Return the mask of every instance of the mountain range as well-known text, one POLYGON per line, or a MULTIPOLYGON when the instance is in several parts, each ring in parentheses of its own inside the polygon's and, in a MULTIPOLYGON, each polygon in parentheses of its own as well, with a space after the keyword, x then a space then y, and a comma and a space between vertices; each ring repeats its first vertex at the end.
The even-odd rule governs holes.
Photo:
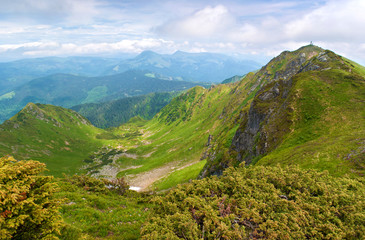
POLYGON ((123 98, 133 96, 142 95, 154 92, 160 92, 179 91, 186 90, 194 86, 199 85, 206 86, 210 84, 188 82, 184 81, 173 81, 162 79, 154 75, 135 70, 131 70, 120 74, 100 77, 84 77, 66 74, 57 74, 32 80, 20 86, 15 88, 10 92, 0 97, 0 120, 4 121, 14 114, 30 102, 58 105, 58 106, 69 107, 85 103, 93 103, 123 98))
POLYGON ((203 53, 195 54, 180 52, 170 55, 161 55, 147 50, 134 58, 122 59, 117 59, 78 57, 60 58, 54 57, 22 60, 6 63, 0 63, 0 122, 8 119, 30 102, 56 105, 66 107, 87 103, 95 103, 156 92, 180 91, 188 89, 196 85, 208 86, 210 82, 215 82, 235 74, 243 74, 256 69, 261 65, 254 62, 239 60, 235 58, 223 55, 210 53, 203 53))
POLYGON ((45 58, 36 58, 26 59, 10 62, 4 62, 0 63, 0 94, 4 94, 34 79, 54 74, 64 73, 79 76, 86 76, 90 77, 97 76, 102 76, 108 69, 112 67, 120 61, 120 59, 99 58, 93 57, 70 57, 66 58, 54 57, 47 57, 45 58))
POLYGON ((234 75, 241 75, 257 69, 262 65, 254 61, 246 60, 242 60, 221 54, 209 53, 189 53, 178 51, 171 55, 165 54, 160 54, 150 51, 145 51, 133 59, 127 59, 122 61, 108 71, 106 72, 112 74, 123 72, 132 69, 139 69, 157 73, 177 79, 188 81, 219 83, 224 79, 228 78, 234 75))
POLYGON ((119 127, 105 130, 96 128, 87 120, 74 111, 48 105, 30 104, 9 120, 5 121, 0 127, 0 139, 9 139, 0 143, 1 154, 11 154, 19 158, 34 159, 46 162, 51 174, 58 175, 63 171, 71 173, 80 172, 111 178, 124 175, 131 185, 142 190, 153 189, 157 190, 166 189, 194 178, 221 175, 226 167, 237 166, 243 162, 247 165, 297 165, 305 169, 311 168, 328 171, 332 176, 360 176, 364 174, 364 115, 365 68, 328 50, 309 45, 292 52, 285 51, 256 72, 248 74, 238 82, 227 84, 215 85, 208 88, 197 86, 174 98, 149 121, 136 117, 119 127))
POLYGON ((208 53, 188 53, 179 51, 172 54, 160 54, 150 51, 146 51, 132 58, 130 54, 126 54, 120 58, 77 57, 69 57, 65 58, 57 57, 35 58, 26 59, 9 62, 0 62, 0 95, 10 92, 14 88, 22 85, 34 79, 56 74, 68 74, 87 77, 94 77, 119 74, 129 70, 139 70, 151 72, 163 75, 170 80, 174 79, 179 80, 201 82, 217 82, 237 74, 243 74, 258 69, 262 65, 253 61, 245 60, 220 54, 208 53))

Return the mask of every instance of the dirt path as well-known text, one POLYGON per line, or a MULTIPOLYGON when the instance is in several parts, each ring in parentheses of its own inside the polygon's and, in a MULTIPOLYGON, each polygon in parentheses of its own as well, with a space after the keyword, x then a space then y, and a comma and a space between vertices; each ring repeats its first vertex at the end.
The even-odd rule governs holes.
POLYGON ((91 175, 94 177, 99 177, 101 176, 108 179, 113 179, 117 178, 117 174, 122 171, 124 171, 130 169, 135 169, 140 167, 143 165, 136 166, 132 166, 125 168, 121 168, 112 164, 110 165, 105 165, 101 168, 100 168, 98 173, 94 174, 91 175))
POLYGON ((158 180, 164 177, 177 170, 180 170, 189 166, 197 162, 190 162, 182 166, 181 167, 181 162, 170 162, 163 166, 158 168, 156 168, 150 171, 141 173, 133 176, 127 176, 127 180, 132 188, 135 190, 140 191, 145 191, 150 190, 151 185, 158 180))

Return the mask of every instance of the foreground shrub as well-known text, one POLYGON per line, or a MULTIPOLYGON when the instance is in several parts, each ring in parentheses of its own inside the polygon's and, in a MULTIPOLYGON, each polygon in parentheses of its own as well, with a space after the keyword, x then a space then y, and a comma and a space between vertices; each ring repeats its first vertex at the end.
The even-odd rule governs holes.
POLYGON ((129 188, 129 186, 123 177, 110 180, 108 179, 100 179, 96 178, 86 175, 74 175, 70 176, 64 175, 64 180, 79 187, 82 187, 84 190, 93 192, 106 193, 114 192, 120 195, 123 195, 129 188))
POLYGON ((2 157, 0 160, 0 239, 57 239, 56 235, 59 233, 62 223, 59 213, 60 200, 54 198, 54 194, 57 188, 56 184, 51 182, 52 177, 38 175, 45 170, 45 165, 36 161, 18 161, 10 157, 2 157))
POLYGON ((95 178, 87 175, 74 175, 70 176, 64 175, 64 180, 71 183, 72 184, 76 185, 74 186, 82 187, 84 190, 94 192, 106 193, 109 191, 104 181, 100 179, 95 178))
POLYGON ((143 239, 255 239, 263 238, 270 239, 362 239, 365 235, 365 187, 363 177, 358 180, 346 178, 336 178, 329 176, 327 172, 319 172, 312 170, 302 170, 297 167, 287 167, 283 169, 279 167, 254 167, 246 168, 242 166, 236 170, 232 168, 227 169, 223 176, 196 180, 191 183, 178 186, 165 196, 154 197, 153 201, 156 205, 148 223, 143 227, 142 232, 143 239))
POLYGON ((120 195, 124 195, 125 193, 129 188, 129 186, 123 177, 119 178, 118 178, 110 180, 104 179, 104 181, 109 189, 115 192, 120 195))

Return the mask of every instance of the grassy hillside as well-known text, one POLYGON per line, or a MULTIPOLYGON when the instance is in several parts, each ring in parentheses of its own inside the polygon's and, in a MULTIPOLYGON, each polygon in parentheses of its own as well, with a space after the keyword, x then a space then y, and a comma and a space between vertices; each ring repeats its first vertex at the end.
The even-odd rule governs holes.
POLYGON ((298 109, 297 116, 293 117, 293 122, 291 128, 291 132, 284 136, 283 142, 270 154, 259 160, 257 164, 264 164, 264 165, 276 163, 288 164, 299 163, 302 167, 309 168, 314 168, 322 170, 328 170, 335 175, 342 175, 348 173, 352 173, 363 174, 365 169, 364 154, 365 137, 364 121, 363 117, 365 112, 364 100, 365 86, 365 78, 336 69, 313 73, 304 73, 296 77, 293 94, 297 94, 300 96, 293 96, 293 109, 298 109))
POLYGON ((137 116, 137 115, 145 119, 150 120, 157 113, 175 97, 180 93, 177 92, 172 92, 168 93, 154 93, 146 95, 131 97, 100 103, 91 103, 79 105, 75 106, 71 108, 87 118, 92 124, 100 128, 116 127, 122 124, 127 122, 131 118, 137 116))
POLYGON ((91 125, 89 121, 74 111, 55 106, 29 103, 26 107, 13 117, 0 125, 0 151, 1 155, 12 155, 19 159, 29 159, 38 160, 47 164, 47 168, 51 171, 48 173, 57 176, 61 176, 63 172, 68 173, 80 172, 79 167, 83 164, 83 160, 87 158, 90 154, 107 142, 106 140, 100 140, 95 137, 104 131, 91 125))

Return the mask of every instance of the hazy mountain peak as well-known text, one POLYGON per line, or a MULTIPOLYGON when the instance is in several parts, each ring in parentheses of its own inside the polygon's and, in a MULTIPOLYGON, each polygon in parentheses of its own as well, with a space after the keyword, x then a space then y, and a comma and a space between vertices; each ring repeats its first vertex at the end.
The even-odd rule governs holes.
POLYGON ((161 55, 157 53, 150 50, 147 50, 142 52, 137 56, 135 57, 138 58, 145 58, 152 57, 161 56, 161 55))

